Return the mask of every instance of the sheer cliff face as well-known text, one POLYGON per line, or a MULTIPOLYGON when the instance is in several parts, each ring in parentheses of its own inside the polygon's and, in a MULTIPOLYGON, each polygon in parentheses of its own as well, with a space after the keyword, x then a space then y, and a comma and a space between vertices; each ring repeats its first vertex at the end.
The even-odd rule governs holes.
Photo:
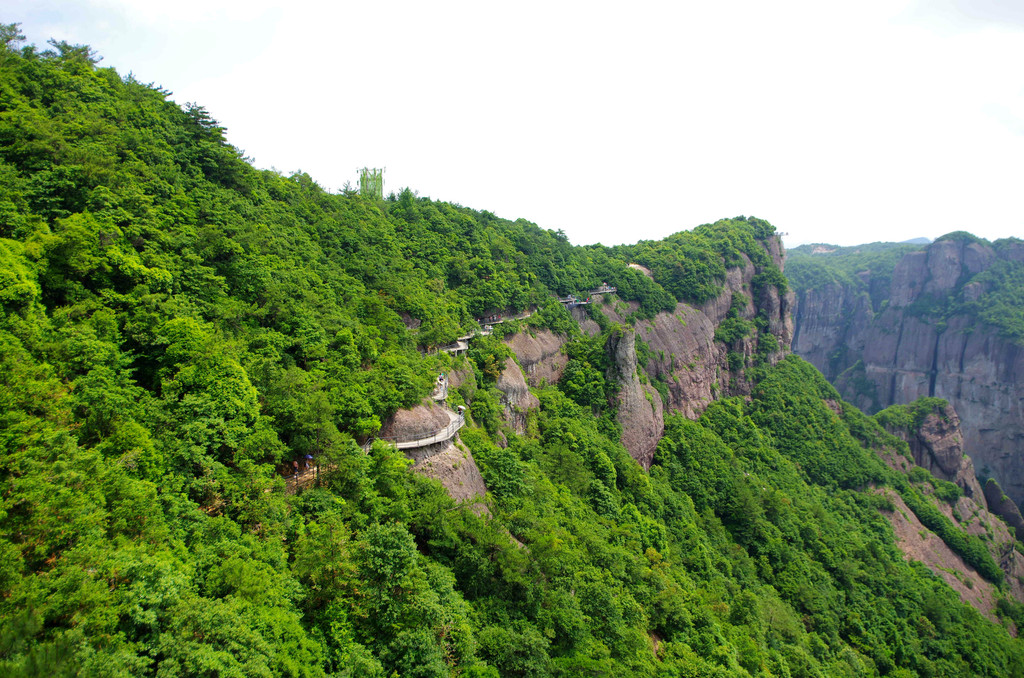
MULTIPOLYGON (((621 328, 611 334, 605 347, 609 366, 606 377, 617 385, 616 406, 618 420, 622 427, 622 443, 638 463, 648 469, 664 427, 664 414, 678 412, 695 420, 718 397, 749 394, 750 385, 745 376, 745 369, 762 359, 774 364, 788 353, 794 329, 791 308, 795 300, 792 293, 780 294, 775 286, 755 287, 756 266, 744 256, 741 265, 728 270, 721 294, 697 307, 680 302, 671 313, 660 313, 650 320, 639 320, 630 328, 625 318, 638 308, 634 302, 626 303, 614 297, 596 307, 613 323, 621 323, 621 328), (737 317, 752 324, 749 334, 728 346, 715 339, 716 330, 735 308, 737 317), (645 366, 639 365, 637 339, 647 343, 649 357, 645 366), (772 351, 759 350, 759 342, 771 333, 772 351), (763 330, 757 330, 753 321, 759 317, 763 330), (664 400, 655 384, 662 386, 667 396, 664 400)), ((525 427, 525 412, 537 406, 525 387, 558 381, 568 360, 562 349, 565 339, 548 331, 518 333, 504 341, 514 351, 523 373, 511 359, 499 385, 506 410, 506 422, 520 433, 525 427)), ((593 337, 602 331, 581 306, 571 312, 583 331, 593 337)), ((773 262, 781 271, 785 256, 780 238, 774 236, 765 244, 773 262)))
POLYGON ((634 459, 648 471, 653 459, 655 449, 664 431, 663 404, 657 391, 650 386, 643 383, 639 377, 634 332, 627 330, 611 334, 606 347, 610 365, 606 376, 620 386, 617 394, 618 420, 623 426, 621 441, 634 459))
POLYGON ((519 435, 524 435, 527 431, 527 421, 529 412, 539 408, 539 399, 529 391, 525 377, 518 364, 511 358, 507 358, 504 370, 497 381, 497 387, 501 394, 501 402, 504 409, 504 418, 507 425, 519 435))
MULTIPOLYGON (((847 400, 870 413, 893 404, 908 403, 923 395, 947 399, 961 417, 965 447, 983 476, 994 476, 1014 501, 1024 500, 1024 350, 972 315, 953 315, 942 320, 928 308, 935 308, 935 300, 978 298, 978 283, 964 283, 993 264, 997 256, 991 248, 978 243, 948 240, 904 256, 893 272, 888 298, 875 313, 864 289, 868 285, 829 285, 801 292, 798 299, 793 351, 819 368, 847 400)), ((1000 253, 1004 257, 1024 257, 1024 247, 1019 247, 1000 253)), ((870 283, 870 272, 862 272, 861 283, 870 283)))

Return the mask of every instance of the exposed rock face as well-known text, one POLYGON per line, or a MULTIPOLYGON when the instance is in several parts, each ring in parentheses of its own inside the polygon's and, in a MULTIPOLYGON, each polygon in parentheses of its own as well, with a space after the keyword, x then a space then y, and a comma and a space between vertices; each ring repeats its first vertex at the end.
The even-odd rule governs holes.
POLYGON ((413 330, 417 329, 421 326, 422 322, 420 319, 413 318, 409 313, 403 311, 399 313, 402 321, 408 329, 413 330))
POLYGON ((528 382, 532 386, 539 386, 541 382, 554 383, 560 379, 568 360, 567 356, 561 351, 566 339, 548 330, 540 330, 533 333, 519 332, 504 341, 515 354, 528 382))
MULTIPOLYGON (((1014 528, 1024 522, 1012 501, 1004 498, 998 484, 990 478, 983 492, 975 476, 973 464, 968 456, 962 454, 960 421, 952 407, 947 404, 940 410, 929 412, 913 430, 889 427, 889 432, 908 442, 916 464, 929 470, 934 476, 956 483, 964 490, 964 496, 959 497, 954 506, 936 499, 935 504, 951 521, 969 535, 980 536, 993 557, 1007 576, 1005 580, 1011 594, 1018 600, 1024 602, 1024 558, 1018 558, 1014 550, 1015 539, 1014 528)), ((921 560, 945 580, 940 568, 962 563, 959 557, 950 560, 945 544, 936 543, 936 537, 923 528, 916 537, 907 533, 905 522, 920 524, 909 510, 903 508, 904 516, 890 515, 899 547, 910 557, 921 560)), ((879 449, 878 454, 892 469, 909 475, 913 467, 904 455, 893 449, 879 449)), ((992 613, 994 599, 982 600, 965 595, 964 599, 984 613, 992 613)), ((972 567, 960 571, 977 582, 982 581, 972 567)), ((930 495, 933 490, 925 483, 921 483, 922 491, 930 495)), ((890 498, 897 496, 887 489, 890 498)), ((963 589, 953 586, 963 594, 963 589)))
POLYGON ((840 354, 839 359, 847 354, 863 355, 867 332, 874 314, 868 295, 842 285, 830 284, 818 290, 810 290, 802 296, 797 308, 792 346, 793 351, 816 366, 828 377, 823 366, 829 366, 837 360, 836 353, 840 354))
MULTIPOLYGON (((744 301, 739 317, 749 321, 761 314, 768 320, 767 330, 775 337, 776 348, 767 358, 773 364, 786 355, 793 336, 793 322, 790 311, 794 299, 792 292, 781 296, 773 285, 756 292, 751 284, 756 273, 755 267, 744 257, 744 265, 729 270, 723 292, 698 308, 680 302, 672 313, 660 313, 652 320, 636 321, 636 334, 646 342, 650 349, 650 357, 645 370, 651 380, 665 383, 668 391, 667 406, 669 411, 681 413, 690 418, 697 418, 712 401, 724 395, 744 395, 749 393, 749 385, 741 373, 731 372, 728 358, 729 348, 714 338, 717 326, 727 317, 735 296, 740 295, 744 301)), ((760 337, 756 331, 743 339, 732 350, 741 355, 746 366, 752 362, 760 337)), ((775 264, 781 269, 784 263, 784 253, 780 239, 772 238, 769 251, 775 264)), ((615 310, 615 304, 598 307, 614 322, 625 322, 624 315, 615 310)))
POLYGON ((659 313, 653 320, 638 323, 637 331, 652 350, 647 369, 649 377, 667 382, 669 396, 668 405, 670 411, 679 412, 690 418, 698 418, 703 411, 723 390, 723 383, 728 384, 727 348, 714 340, 715 324, 704 313, 685 304, 678 304, 674 314, 659 313))
POLYGON ((1024 538, 1024 520, 1018 507, 1013 501, 1003 494, 1002 489, 994 479, 987 479, 984 495, 990 511, 1001 518, 1014 529, 1018 539, 1024 538))
POLYGON ((454 500, 460 502, 484 497, 487 489, 471 452, 467 449, 462 449, 449 440, 437 454, 419 461, 413 466, 413 470, 440 481, 454 500))
MULTIPOLYGON (((994 613, 996 598, 993 585, 983 579, 938 537, 925 528, 897 494, 891 490, 883 490, 898 509, 887 516, 892 524, 897 537, 897 546, 910 558, 924 563, 962 595, 963 600, 990 617, 994 613), (964 578, 971 580, 973 586, 964 586, 964 578)), ((986 499, 980 495, 973 497, 966 495, 959 498, 953 506, 937 499, 935 503, 944 515, 967 534, 981 537, 989 551, 1006 576, 1004 581, 1011 596, 1024 603, 1024 559, 1016 553, 1013 528, 985 507, 986 499)), ((909 464, 902 455, 884 453, 883 458, 893 469, 909 472, 909 464)), ((1004 503, 1016 511, 1016 506, 1008 499, 1004 503)))
POLYGON ((462 366, 453 370, 448 373, 449 389, 457 389, 464 384, 469 383, 475 384, 475 376, 473 370, 467 366, 462 366))
POLYGON ((423 404, 407 410, 400 410, 385 422, 379 434, 380 439, 388 439, 413 440, 419 438, 427 438, 449 425, 450 419, 447 410, 433 403, 423 404))
POLYGON ((973 498, 983 509, 986 505, 983 491, 976 477, 973 461, 964 452, 960 419, 952 406, 947 404, 941 412, 932 412, 926 415, 916 431, 889 430, 903 439, 908 443, 916 464, 930 471, 935 477, 955 483, 962 488, 967 496, 973 498))
MULTIPOLYGON (((985 543, 996 562, 1006 575, 1005 582, 1011 595, 1018 601, 1024 602, 1024 558, 1013 548, 1016 540, 1013 528, 998 515, 985 507, 986 500, 981 497, 973 498, 963 495, 952 508, 944 502, 937 502, 941 511, 967 534, 980 537, 985 543)), ((1007 500, 1005 504, 1016 509, 1012 501, 1007 500)))
POLYGON ((848 401, 871 413, 890 405, 908 403, 923 395, 947 399, 962 418, 964 445, 982 475, 995 477, 1014 501, 1024 501, 1024 350, 972 315, 954 315, 945 319, 928 313, 938 299, 978 299, 981 284, 967 281, 999 258, 1024 261, 1024 246, 1014 245, 995 253, 989 246, 963 240, 948 240, 935 243, 925 250, 906 254, 894 269, 886 303, 874 308, 867 293, 872 281, 870 270, 860 274, 861 285, 829 285, 802 292, 799 299, 793 350, 819 368, 848 401))
POLYGON ((925 527, 897 493, 887 489, 882 492, 893 504, 896 510, 885 513, 893 528, 897 546, 909 560, 922 562, 960 595, 962 600, 995 622, 994 612, 998 592, 995 586, 981 577, 978 572, 947 546, 940 538, 925 527))
MULTIPOLYGON (((606 377, 618 384, 618 419, 623 428, 622 443, 644 468, 649 468, 655 447, 663 432, 665 407, 695 419, 719 396, 749 393, 750 386, 743 375, 743 368, 752 364, 763 337, 756 329, 730 347, 715 339, 716 328, 736 307, 742 320, 752 321, 760 315, 767 323, 766 331, 773 335, 770 352, 761 351, 772 364, 787 354, 793 334, 792 294, 781 295, 773 285, 756 288, 753 281, 759 270, 744 256, 741 265, 728 270, 723 292, 699 307, 679 303, 671 313, 660 313, 651 320, 638 320, 633 330, 627 327, 613 333, 606 346, 610 367, 606 377), (638 372, 637 336, 646 342, 650 351, 643 380, 638 372), (667 397, 664 402, 658 390, 645 381, 663 382, 667 397), (743 366, 731 370, 729 354, 739 355, 743 366), (743 304, 734 303, 734 298, 742 299, 743 304)), ((527 412, 538 405, 525 384, 538 385, 543 379, 550 383, 559 380, 569 359, 561 351, 564 339, 546 330, 532 334, 519 333, 505 340, 524 369, 509 362, 497 386, 502 392, 506 420, 518 432, 525 430, 527 412)), ((609 296, 609 302, 595 306, 612 322, 627 325, 626 318, 637 310, 637 304, 609 296)), ((585 334, 596 336, 601 330, 582 306, 570 312, 585 334)), ((768 254, 781 270, 785 259, 780 237, 768 242, 768 254)))
POLYGON ((535 410, 539 408, 539 400, 529 390, 523 374, 518 365, 512 358, 507 358, 504 370, 497 381, 497 388, 502 393, 501 400, 504 407, 504 417, 507 424, 518 434, 522 435, 526 433, 527 427, 527 417, 530 410, 535 410))
POLYGON ((637 360, 635 334, 628 329, 613 333, 606 346, 610 365, 608 378, 619 385, 618 400, 618 419, 623 429, 621 441, 633 458, 647 470, 650 466, 657 443, 664 431, 663 409, 660 397, 655 389, 642 383, 637 372, 637 360))
POLYGON ((653 279, 652 272, 647 268, 639 264, 633 263, 629 263, 628 267, 639 271, 649 278, 653 279))

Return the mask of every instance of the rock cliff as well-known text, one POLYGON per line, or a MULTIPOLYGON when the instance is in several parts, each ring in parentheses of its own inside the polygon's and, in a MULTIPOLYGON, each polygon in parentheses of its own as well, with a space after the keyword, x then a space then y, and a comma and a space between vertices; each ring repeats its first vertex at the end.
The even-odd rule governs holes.
MULTIPOLYGON (((681 413, 690 418, 697 418, 714 399, 726 395, 743 395, 749 392, 749 385, 744 375, 745 369, 761 359, 774 364, 788 353, 794 330, 791 308, 794 301, 792 293, 780 294, 777 288, 769 285, 759 289, 753 282, 758 270, 743 256, 743 265, 729 269, 723 290, 719 295, 698 307, 680 302, 672 313, 659 313, 651 320, 638 320, 635 324, 635 334, 649 346, 649 358, 644 368, 651 382, 665 387, 667 411, 681 413), (749 333, 729 345, 716 338, 716 331, 732 311, 738 319, 750 324, 749 333), (735 356, 730 364, 730 352, 735 356)), ((785 255, 778 237, 769 240, 769 252, 775 265, 783 269, 785 255)), ((600 307, 612 322, 625 322, 625 316, 633 307, 622 309, 614 304, 600 307)))
POLYGON ((425 403, 410 409, 398 411, 383 424, 378 437, 384 440, 411 440, 419 438, 426 438, 449 425, 450 421, 447 411, 442 407, 434 403, 425 403))
POLYGON ((520 367, 512 358, 507 358, 504 370, 497 381, 497 388, 502 393, 501 400, 504 410, 504 419, 511 429, 520 435, 526 434, 527 428, 527 418, 530 411, 539 409, 539 399, 530 392, 520 367))
POLYGON ((560 379, 568 360, 567 356, 561 351, 566 339, 546 329, 529 332, 519 332, 506 339, 505 343, 511 348, 523 370, 526 379, 530 386, 540 386, 542 382, 555 383, 560 379))
POLYGON ((1015 503, 1024 500, 1024 348, 981 319, 976 302, 986 292, 985 283, 975 279, 995 263, 1024 261, 1024 244, 1011 242, 997 249, 969 238, 952 238, 936 242, 924 250, 905 254, 892 271, 860 271, 853 283, 828 283, 799 291, 792 350, 819 368, 848 401, 869 412, 929 395, 947 400, 961 417, 965 447, 983 477, 995 477, 1015 503), (874 280, 892 278, 880 303, 872 304, 870 291, 874 280))
POLYGON ((908 428, 886 427, 888 431, 906 441, 913 456, 915 464, 930 471, 933 476, 956 484, 982 508, 986 507, 985 493, 977 479, 972 459, 965 454, 960 419, 952 406, 947 403, 924 415, 918 425, 908 428))
POLYGON ((1024 520, 1018 507, 1013 501, 1003 494, 1002 489, 996 480, 989 478, 985 486, 984 496, 990 511, 1004 520, 1009 526, 1013 528, 1018 539, 1024 539, 1024 520))
POLYGON ((650 466, 655 449, 664 429, 663 405, 659 394, 650 386, 641 382, 637 369, 636 336, 631 330, 622 330, 612 333, 606 346, 610 365, 606 378, 618 385, 618 419, 623 429, 621 440, 633 458, 647 470, 650 466))
MULTIPOLYGON (((757 286, 754 279, 760 271, 744 255, 741 265, 728 270, 723 290, 719 295, 698 307, 680 302, 671 313, 659 313, 652 320, 638 319, 632 329, 624 325, 636 306, 614 300, 597 308, 610 322, 623 324, 622 334, 612 337, 606 349, 615 366, 610 376, 619 384, 619 421, 623 428, 622 441, 634 457, 647 469, 663 427, 664 412, 679 413, 695 420, 717 397, 749 394, 750 385, 746 377, 746 369, 761 360, 773 364, 787 354, 793 333, 793 322, 790 311, 794 296, 790 293, 780 294, 775 285, 757 286), (744 335, 727 344, 715 333, 729 317, 743 322, 748 329, 744 335), (647 344, 646 364, 640 367, 636 346, 637 338, 647 344), (641 379, 636 370, 642 367, 646 380, 641 379)), ((782 269, 784 258, 781 240, 776 237, 769 241, 769 253, 774 264, 782 269)), ((599 333, 598 325, 585 317, 581 308, 573 312, 584 331, 592 335, 599 333)))
MULTIPOLYGON (((470 451, 460 444, 450 441, 443 444, 437 453, 427 458, 419 460, 413 465, 413 470, 440 481, 454 500, 458 502, 469 501, 480 502, 488 491, 480 472, 470 451)), ((479 504, 482 510, 483 505, 479 504)))
POLYGON ((969 604, 993 621, 997 621, 994 612, 999 595, 997 587, 983 578, 935 534, 926 528, 895 491, 887 489, 881 492, 892 503, 894 510, 883 512, 892 526, 896 544, 908 560, 922 563, 959 594, 964 603, 969 604))

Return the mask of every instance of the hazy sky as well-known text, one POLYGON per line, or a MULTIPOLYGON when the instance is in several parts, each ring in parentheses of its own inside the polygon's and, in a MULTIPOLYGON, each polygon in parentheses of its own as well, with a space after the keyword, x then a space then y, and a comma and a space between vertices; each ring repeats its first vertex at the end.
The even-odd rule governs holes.
POLYGON ((742 213, 767 219, 787 235, 787 245, 821 241, 842 244, 930 237, 961 229, 989 238, 1024 235, 1024 2, 1017 0, 706 1, 702 2, 470 2, 365 0, 356 2, 173 0, 35 0, 8 6, 0 21, 19 21, 30 41, 42 46, 50 37, 93 46, 110 66, 172 91, 175 102, 199 102, 228 129, 228 139, 262 167, 306 172, 330 191, 357 180, 357 167, 386 167, 385 191, 408 186, 420 194, 565 231, 575 244, 636 242, 742 213))

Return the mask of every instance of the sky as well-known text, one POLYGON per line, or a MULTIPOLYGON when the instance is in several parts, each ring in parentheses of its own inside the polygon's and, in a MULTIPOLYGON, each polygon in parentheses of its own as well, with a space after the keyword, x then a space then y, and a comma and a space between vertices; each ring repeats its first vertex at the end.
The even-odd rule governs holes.
POLYGON ((385 193, 408 187, 418 194, 564 231, 573 243, 611 245, 661 237, 719 219, 743 215, 765 218, 783 233, 787 247, 815 241, 843 245, 929 237, 961 229, 989 239, 1024 235, 1024 2, 1017 0, 861 0, 855 3, 787 0, 581 2, 519 0, 513 3, 369 0, 353 2, 186 0, 0 0, 0 22, 20 22, 29 41, 43 47, 49 38, 92 46, 106 65, 171 91, 174 102, 197 102, 227 129, 227 139, 261 168, 307 173, 328 191, 358 184, 358 167, 385 167, 385 193))

